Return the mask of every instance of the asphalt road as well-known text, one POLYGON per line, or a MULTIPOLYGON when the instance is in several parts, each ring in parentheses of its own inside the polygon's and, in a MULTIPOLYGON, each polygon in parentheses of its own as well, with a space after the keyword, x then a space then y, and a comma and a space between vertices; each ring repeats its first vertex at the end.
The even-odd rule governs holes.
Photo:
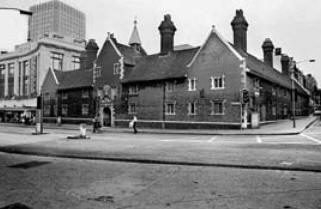
POLYGON ((321 209, 321 173, 306 172, 280 171, 227 168, 172 165, 151 165, 131 163, 40 157, 0 153, 0 208, 16 203, 22 204, 34 209, 62 209, 80 209, 122 208, 145 209, 162 209, 166 208, 203 209, 214 208, 233 209, 256 208, 273 209, 278 208, 283 209, 290 208, 321 209))
POLYGON ((81 156, 85 158, 89 156, 91 160, 46 157, 0 153, 0 209, 10 204, 17 203, 25 204, 31 208, 119 208, 185 208, 243 208, 305 208, 321 209, 321 125, 317 123, 300 135, 280 136, 229 136, 154 134, 107 133, 90 135, 92 140, 67 140, 66 135, 78 134, 74 131, 66 130, 48 130, 48 134, 37 136, 30 135, 34 128, 0 127, 0 149, 33 151, 42 154, 81 156), (145 163, 146 159, 153 159, 152 163, 145 163))

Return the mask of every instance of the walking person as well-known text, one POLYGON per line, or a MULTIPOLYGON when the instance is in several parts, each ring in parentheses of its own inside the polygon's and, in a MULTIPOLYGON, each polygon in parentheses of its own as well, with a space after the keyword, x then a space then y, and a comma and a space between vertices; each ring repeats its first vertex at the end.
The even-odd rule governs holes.
POLYGON ((136 126, 137 120, 137 118, 134 114, 133 118, 132 123, 133 121, 133 126, 134 134, 138 133, 136 126))
POLYGON ((97 131, 97 130, 98 126, 97 128, 98 119, 97 115, 96 115, 93 120, 93 133, 96 133, 97 131))

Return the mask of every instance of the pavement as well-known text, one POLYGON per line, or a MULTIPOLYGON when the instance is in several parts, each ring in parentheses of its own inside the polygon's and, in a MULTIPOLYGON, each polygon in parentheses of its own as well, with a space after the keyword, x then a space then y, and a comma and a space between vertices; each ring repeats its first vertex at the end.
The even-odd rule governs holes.
MULTIPOLYGON (((160 134, 177 134, 200 135, 294 135, 299 134, 310 126, 320 118, 312 115, 307 117, 297 117, 295 121, 297 127, 293 128, 293 121, 288 119, 284 120, 272 121, 267 122, 269 123, 262 124, 259 128, 255 129, 192 129, 153 129, 143 128, 137 127, 139 133, 160 134)), ((73 124, 63 124, 59 125, 51 123, 44 123, 44 129, 52 129, 75 130, 79 130, 79 125, 73 124)), ((103 127, 100 132, 113 133, 131 133, 134 131, 130 128, 121 128, 103 127)), ((13 126, 22 127, 25 125, 19 124, 5 123, 1 123, 2 126, 13 126)), ((93 126, 87 126, 87 130, 91 131, 93 126)))
POLYGON ((299 134, 319 119, 313 116, 296 119, 296 128, 292 128, 292 121, 288 120, 280 121, 263 126, 259 129, 237 130, 168 130, 140 129, 138 134, 133 134, 131 129, 122 129, 106 128, 99 134, 88 133, 92 139, 68 140, 67 136, 71 134, 78 134, 77 125, 65 125, 59 126, 46 124, 45 129, 48 133, 43 135, 31 135, 31 127, 27 128, 10 127, 10 124, 5 124, 0 131, 0 152, 45 156, 99 160, 118 161, 136 163, 198 166, 227 167, 247 169, 304 171, 321 173, 321 142, 318 138, 316 141, 307 140, 307 136, 299 134), (269 143, 273 141, 281 141, 282 136, 289 142, 285 144, 269 143), (294 138, 298 138, 293 141, 288 141, 294 138), (301 144, 305 139, 307 143, 301 144), (229 142, 232 138, 233 142, 229 142))

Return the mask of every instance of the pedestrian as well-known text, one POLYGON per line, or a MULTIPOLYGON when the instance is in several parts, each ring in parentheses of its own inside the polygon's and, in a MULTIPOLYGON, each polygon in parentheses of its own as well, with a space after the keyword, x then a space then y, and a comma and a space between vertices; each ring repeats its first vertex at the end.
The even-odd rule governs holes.
POLYGON ((132 123, 133 121, 133 126, 134 134, 136 134, 138 132, 136 127, 137 119, 137 118, 134 114, 133 118, 132 123))
POLYGON ((97 129, 97 123, 98 119, 96 115, 95 118, 94 116, 92 123, 93 121, 93 133, 96 133, 97 129))

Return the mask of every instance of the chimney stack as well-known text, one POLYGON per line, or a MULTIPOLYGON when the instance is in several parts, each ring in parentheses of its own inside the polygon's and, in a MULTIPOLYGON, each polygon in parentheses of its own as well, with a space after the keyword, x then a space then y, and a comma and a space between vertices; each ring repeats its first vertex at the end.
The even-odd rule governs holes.
POLYGON ((247 50, 247 32, 248 24, 244 16, 243 17, 243 12, 240 8, 240 10, 236 10, 236 14, 234 18, 231 23, 232 28, 234 33, 234 46, 238 49, 240 49, 244 51, 245 53, 247 50))
POLYGON ((273 67, 273 52, 274 46, 272 42, 269 38, 266 38, 262 45, 263 52, 264 56, 264 62, 270 66, 273 67))
POLYGON ((176 29, 175 25, 174 24, 171 20, 171 16, 168 14, 164 16, 164 20, 163 20, 158 28, 159 31, 161 36, 161 51, 160 53, 164 55, 171 51, 173 51, 174 45, 174 36, 176 29))
POLYGON ((86 45, 85 47, 85 51, 81 53, 80 60, 80 68, 83 69, 89 69, 93 67, 93 63, 96 59, 97 57, 97 53, 99 48, 95 40, 96 39, 90 39, 86 45))
POLYGON ((288 56, 285 54, 283 54, 281 58, 282 72, 282 73, 286 75, 290 75, 289 66, 290 68, 290 60, 289 56, 288 56))

